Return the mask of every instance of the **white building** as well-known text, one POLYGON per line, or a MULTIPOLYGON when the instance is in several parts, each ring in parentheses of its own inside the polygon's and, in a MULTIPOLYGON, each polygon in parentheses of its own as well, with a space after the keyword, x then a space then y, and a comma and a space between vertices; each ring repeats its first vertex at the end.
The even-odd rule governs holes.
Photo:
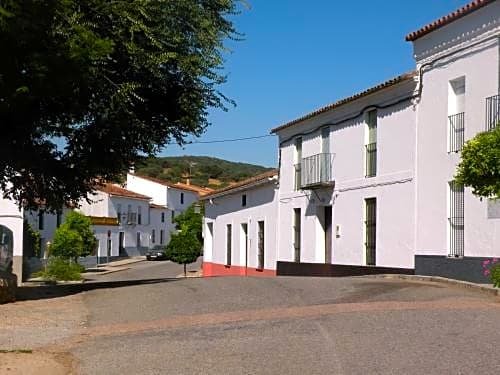
MULTIPOLYGON (((478 133, 493 128, 500 119, 500 2, 496 0, 477 0, 407 36, 414 46, 417 70, 315 111, 272 130, 279 137, 280 157, 278 202, 275 216, 279 218, 276 242, 276 274, 281 275, 340 275, 395 272, 446 276, 481 282, 489 281, 482 273, 481 262, 500 256, 500 203, 476 198, 467 190, 453 182, 463 143, 478 133)), ((225 223, 242 221, 241 210, 230 211, 231 199, 222 197, 221 209, 207 209, 207 223, 221 221, 225 223)), ((211 245, 209 227, 204 227, 209 240, 205 242, 206 261, 224 265, 224 241, 215 239, 211 245)), ((232 243, 238 244, 238 230, 232 236, 232 243)), ((264 210, 270 215, 271 206, 264 210)))
POLYGON ((144 255, 146 250, 155 246, 166 244, 167 235, 169 228, 167 221, 168 211, 167 207, 151 204, 151 197, 128 190, 113 184, 105 184, 104 186, 98 187, 96 193, 89 196, 90 202, 83 200, 78 210, 91 218, 94 230, 99 243, 98 248, 99 258, 107 259, 111 257, 144 255), (159 237, 156 239, 157 233, 159 237))
POLYGON ((486 282, 481 264, 485 260, 500 256, 500 204, 486 199, 481 200, 471 194, 471 190, 453 183, 463 143, 481 132, 496 126, 500 118, 499 84, 500 80, 500 1, 484 0, 472 3, 449 16, 408 35, 406 39, 412 42, 422 89, 417 108, 418 123, 416 149, 417 154, 415 207, 416 211, 415 245, 416 257, 415 272, 421 274, 435 274, 443 276, 486 282))
POLYGON ((18 277, 18 283, 22 282, 23 236, 23 209, 20 209, 13 201, 0 197, 0 271, 12 271, 18 277))
POLYGON ((204 240, 204 251, 203 272, 204 276, 236 275, 271 276, 276 275, 276 251, 278 220, 277 212, 278 206, 278 171, 273 170, 202 197, 205 209, 205 217, 203 226, 204 240))

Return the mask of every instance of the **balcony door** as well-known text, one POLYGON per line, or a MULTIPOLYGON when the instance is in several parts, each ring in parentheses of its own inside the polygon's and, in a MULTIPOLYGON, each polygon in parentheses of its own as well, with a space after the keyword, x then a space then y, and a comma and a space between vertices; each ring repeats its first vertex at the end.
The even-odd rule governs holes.
POLYGON ((325 247, 325 263, 330 264, 332 263, 332 206, 324 206, 324 225, 325 247))

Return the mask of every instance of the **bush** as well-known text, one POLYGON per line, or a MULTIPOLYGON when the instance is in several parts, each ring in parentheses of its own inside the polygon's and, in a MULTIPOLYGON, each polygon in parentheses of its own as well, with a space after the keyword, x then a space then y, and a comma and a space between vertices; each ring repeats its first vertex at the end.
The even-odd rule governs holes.
POLYGON ((35 274, 36 277, 41 277, 46 280, 50 280, 69 281, 78 281, 82 279, 81 273, 84 271, 84 267, 76 263, 72 263, 65 259, 57 257, 49 258, 48 264, 46 270, 41 271, 35 274))
POLYGON ((51 255, 66 259, 72 259, 76 260, 79 257, 84 257, 90 255, 94 249, 96 244, 96 240, 92 231, 90 219, 82 214, 74 211, 68 214, 65 221, 55 232, 53 243, 50 248, 51 255))
POLYGON ((495 287, 500 288, 500 264, 496 264, 498 265, 493 266, 490 270, 491 273, 490 278, 492 282, 495 287))
POLYGON ((485 260, 482 265, 483 267, 483 273, 485 276, 489 276, 494 286, 495 287, 500 288, 500 259, 496 258, 491 259, 493 260, 485 260))

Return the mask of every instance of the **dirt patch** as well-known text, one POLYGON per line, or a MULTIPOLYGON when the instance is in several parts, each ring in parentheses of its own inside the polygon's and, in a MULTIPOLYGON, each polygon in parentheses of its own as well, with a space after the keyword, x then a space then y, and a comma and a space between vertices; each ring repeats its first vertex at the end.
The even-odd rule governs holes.
POLYGON ((73 364, 73 359, 69 354, 36 352, 28 353, 10 352, 12 353, 0 353, 0 375, 8 374, 11 375, 15 374, 30 375, 61 375, 76 374, 73 364))

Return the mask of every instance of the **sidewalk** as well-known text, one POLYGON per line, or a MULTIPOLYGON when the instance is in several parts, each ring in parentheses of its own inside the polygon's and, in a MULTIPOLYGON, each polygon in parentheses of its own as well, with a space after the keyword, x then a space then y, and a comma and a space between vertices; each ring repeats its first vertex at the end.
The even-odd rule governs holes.
POLYGON ((139 262, 145 261, 147 257, 143 256, 134 256, 136 257, 132 257, 120 260, 114 261, 112 261, 108 263, 99 263, 99 268, 108 267, 119 267, 139 262))

